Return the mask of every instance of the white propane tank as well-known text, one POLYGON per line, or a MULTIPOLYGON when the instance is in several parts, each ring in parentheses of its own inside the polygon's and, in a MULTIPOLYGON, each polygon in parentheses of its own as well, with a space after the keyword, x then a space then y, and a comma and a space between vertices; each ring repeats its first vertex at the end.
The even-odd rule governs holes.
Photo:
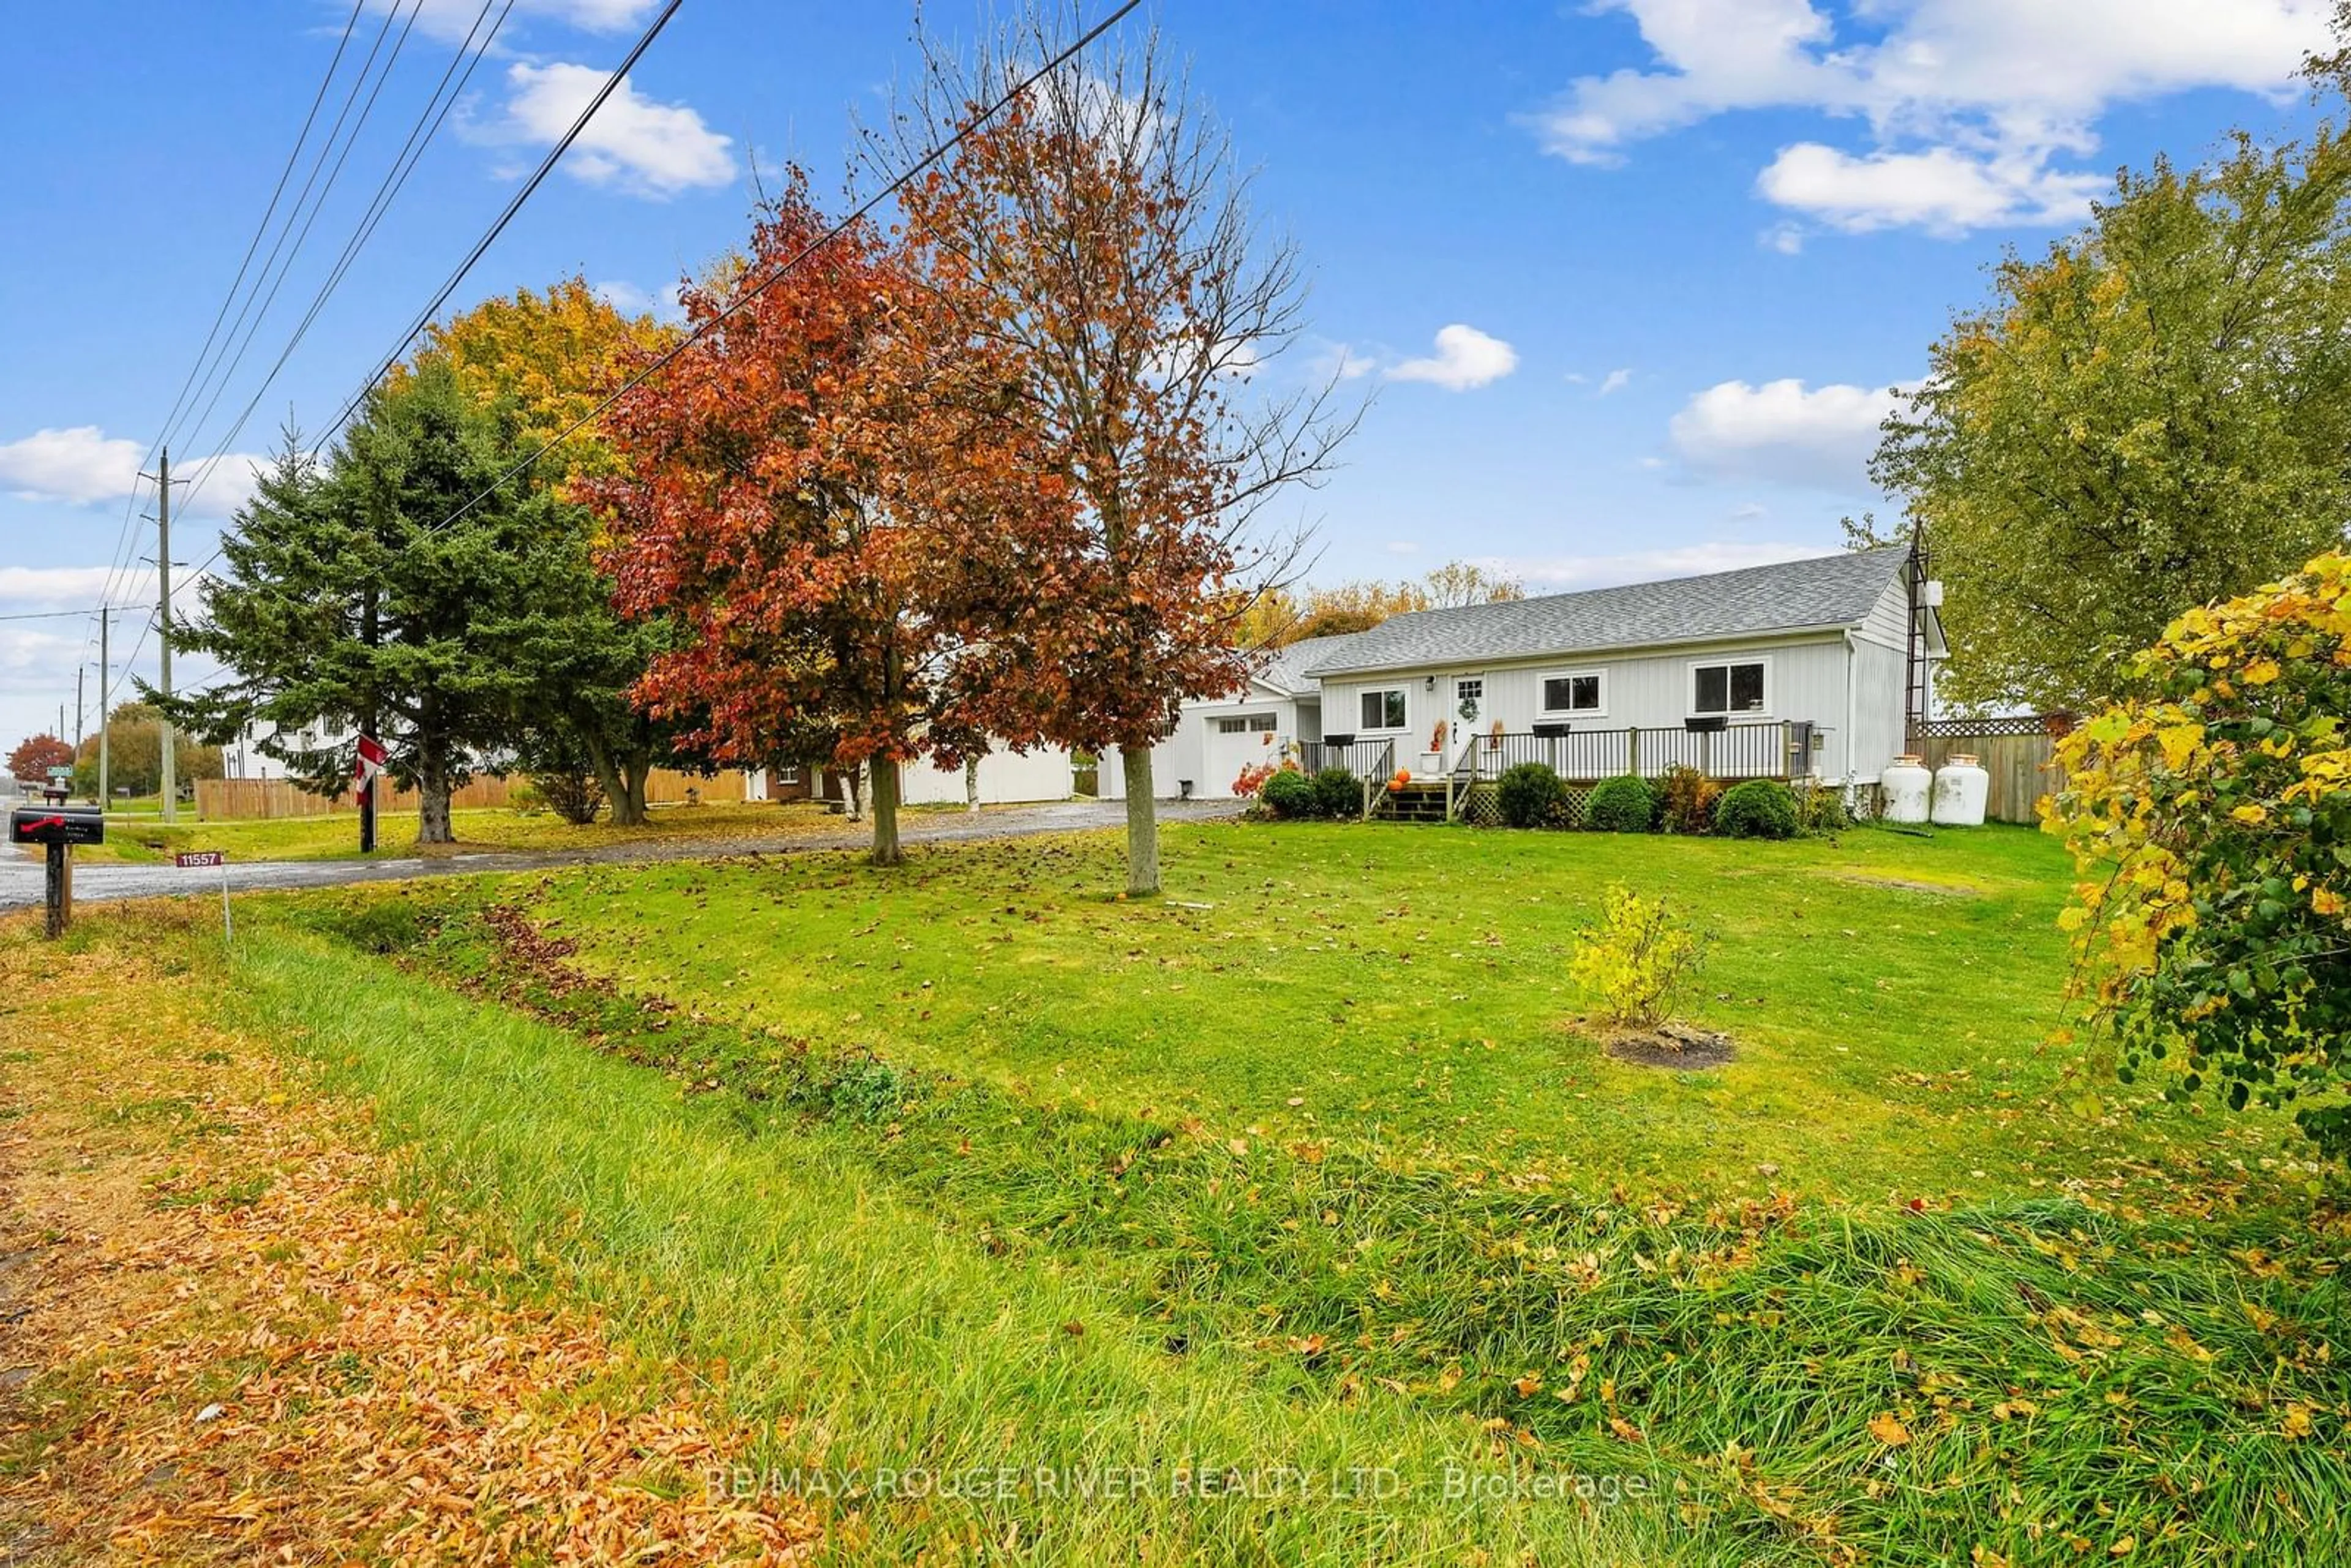
POLYGON ((1889 822, 1911 824, 1927 823, 1929 819, 1929 797, 1932 777, 1918 755, 1902 754, 1880 774, 1884 819, 1889 822))
POLYGON ((1974 755, 1954 754, 1934 776, 1931 820, 1936 825, 1967 827, 1984 824, 1988 789, 1988 775, 1974 755))

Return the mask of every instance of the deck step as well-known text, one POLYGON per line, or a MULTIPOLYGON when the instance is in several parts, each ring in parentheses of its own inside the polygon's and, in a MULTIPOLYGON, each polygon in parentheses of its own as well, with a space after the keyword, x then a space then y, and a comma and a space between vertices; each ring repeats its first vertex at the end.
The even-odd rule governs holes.
POLYGON ((1391 789, 1383 799, 1374 815, 1377 820, 1399 821, 1443 822, 1447 817, 1447 785, 1445 781, 1417 782, 1397 789, 1391 789))

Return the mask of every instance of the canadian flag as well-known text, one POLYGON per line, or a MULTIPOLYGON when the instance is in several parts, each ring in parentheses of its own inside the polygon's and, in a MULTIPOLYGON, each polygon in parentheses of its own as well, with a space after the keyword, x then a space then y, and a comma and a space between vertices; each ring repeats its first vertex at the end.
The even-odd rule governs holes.
POLYGON ((383 770, 387 754, 383 744, 377 738, 362 734, 357 739, 354 774, 356 795, 363 800, 370 796, 375 779, 383 770))

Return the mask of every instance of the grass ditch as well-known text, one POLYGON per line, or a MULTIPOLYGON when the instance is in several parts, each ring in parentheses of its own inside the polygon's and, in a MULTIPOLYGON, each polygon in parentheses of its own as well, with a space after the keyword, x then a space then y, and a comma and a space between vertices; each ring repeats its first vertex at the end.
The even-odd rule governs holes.
MULTIPOLYGON (((608 1235, 590 1204, 645 1174, 646 1145, 603 1146, 568 1119, 514 1182, 543 1210, 549 1185, 580 1189, 544 1244, 667 1332, 697 1341, 703 1309, 667 1308, 666 1289, 734 1303, 770 1269, 841 1275, 860 1294, 820 1293, 760 1333, 727 1320, 734 1354, 775 1357, 787 1322, 830 1351, 777 1381, 771 1416, 807 1409, 769 1458, 806 1465, 847 1452, 965 1458, 998 1424, 1069 1463, 1204 1452, 1287 1454, 1286 1430, 1332 1470, 1399 1453, 1423 1479, 1466 1459, 1500 1477, 1646 1475, 1658 1490, 1650 1508, 1565 1511, 1419 1496, 1303 1512, 1279 1500, 1208 1513, 1138 1503, 1072 1515, 1031 1494, 956 1510, 862 1507, 847 1538, 909 1543, 958 1529, 1036 1543, 1039 1561, 1084 1561, 1120 1539, 1180 1540, 1212 1560, 1314 1561, 1479 1551, 1560 1550, 1679 1560, 2074 1561, 2083 1552, 2161 1562, 2340 1561, 2351 1385, 2331 1343, 2349 1307, 2335 1265, 2349 1227, 2328 1201, 2299 1216, 2206 1192, 2179 1214, 2114 1210, 2076 1197, 1960 1207, 1751 1200, 1698 1207, 1493 1173, 1362 1142, 1224 1138, 1185 1121, 1032 1102, 999 1086, 701 1015, 690 1001, 624 993, 574 968, 569 946, 481 890, 434 900, 366 893, 307 905, 312 931, 543 1021, 537 1071, 563 1039, 593 1044, 660 1106, 688 1108, 674 1133, 632 1120, 636 1138, 709 1137, 725 1157, 821 1174, 812 1192, 770 1192, 789 1210, 830 1198, 890 1217, 872 1235, 761 1233, 746 1255, 712 1254, 702 1234, 608 1235), (988 1350, 933 1395, 920 1421, 824 1386, 882 1354, 931 1357, 966 1331, 977 1302, 997 1303, 988 1350), (1051 1354, 1116 1340, 1121 1368, 1177 1403, 1184 1442, 1150 1422, 1140 1448, 1105 1443, 1098 1402, 1051 1354), (950 1279, 973 1292, 952 1310, 921 1287, 950 1279)), ((468 1057, 446 1095, 494 1092, 468 1057)), ((468 1137, 507 1147, 509 1132, 468 1119, 468 1137)))

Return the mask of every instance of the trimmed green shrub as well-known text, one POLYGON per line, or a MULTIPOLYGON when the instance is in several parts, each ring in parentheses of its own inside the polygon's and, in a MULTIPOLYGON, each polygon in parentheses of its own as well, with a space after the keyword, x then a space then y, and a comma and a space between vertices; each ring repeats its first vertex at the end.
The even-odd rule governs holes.
POLYGON ((1361 782, 1348 768, 1332 766, 1320 770, 1312 777, 1311 783, 1318 816, 1338 820, 1358 817, 1362 813, 1364 799, 1361 782))
POLYGON ((1499 776, 1497 800, 1500 816, 1505 824, 1515 829, 1563 827, 1572 807, 1569 790, 1552 768, 1541 762, 1531 761, 1510 766, 1499 776))
POLYGON ((1314 783, 1296 768, 1281 768, 1265 780, 1259 791, 1259 800, 1274 816, 1285 819, 1309 818, 1318 813, 1317 793, 1314 783))
POLYGON ((1715 810, 1716 831, 1732 837, 1782 839, 1794 836, 1801 823, 1795 796, 1787 785, 1772 779, 1749 779, 1725 791, 1715 810))
POLYGON ((1586 808, 1586 825, 1596 831, 1617 832, 1644 832, 1651 830, 1656 817, 1658 803, 1655 790, 1646 779, 1632 774, 1605 779, 1593 789, 1586 808))

